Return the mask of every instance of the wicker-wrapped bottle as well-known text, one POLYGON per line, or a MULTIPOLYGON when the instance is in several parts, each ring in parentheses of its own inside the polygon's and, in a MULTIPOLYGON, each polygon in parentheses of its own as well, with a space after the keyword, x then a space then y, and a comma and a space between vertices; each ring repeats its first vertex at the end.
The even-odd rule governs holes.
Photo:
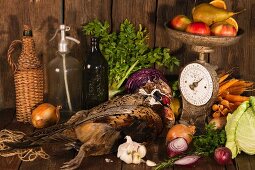
POLYGON ((31 122, 31 111, 34 106, 43 101, 43 84, 44 86, 43 79, 43 67, 41 62, 37 56, 35 50, 35 44, 32 35, 32 31, 29 26, 25 25, 24 28, 22 41, 18 40, 13 41, 10 46, 8 52, 8 61, 14 73, 15 88, 16 96, 16 115, 17 121, 24 122, 31 122), (17 63, 14 62, 12 55, 15 46, 20 43, 22 44, 22 50, 17 63))

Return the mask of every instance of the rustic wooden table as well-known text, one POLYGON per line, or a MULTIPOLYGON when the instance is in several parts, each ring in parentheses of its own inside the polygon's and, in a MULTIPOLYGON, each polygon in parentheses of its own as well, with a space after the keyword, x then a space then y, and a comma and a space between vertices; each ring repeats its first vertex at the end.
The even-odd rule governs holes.
MULTIPOLYGON (((47 160, 41 159, 39 158, 32 162, 21 162, 17 156, 5 158, 0 156, 0 169, 3 170, 53 170, 60 169, 63 163, 70 160, 75 156, 75 152, 62 150, 60 145, 54 145, 45 147, 45 151, 50 154, 51 158, 47 160)), ((197 163, 191 167, 176 166, 168 169, 181 170, 191 169, 196 170, 255 170, 255 156, 249 156, 245 154, 241 154, 234 160, 232 164, 225 166, 221 166, 216 163, 212 158, 203 158, 197 163)), ((141 170, 154 169, 149 167, 144 164, 136 165, 129 165, 124 163, 117 158, 115 153, 110 155, 107 155, 95 157, 91 157, 84 159, 79 169, 94 170, 106 169, 113 170, 141 170), (114 161, 109 163, 104 160, 108 158, 114 161)), ((33 130, 32 126, 27 124, 20 123, 15 121, 15 113, 13 109, 7 109, 0 111, 0 129, 7 129, 20 130, 26 133, 32 132, 33 130)), ((162 161, 166 158, 165 147, 163 143, 163 140, 159 140, 147 147, 148 151, 147 158, 156 162, 162 161)))

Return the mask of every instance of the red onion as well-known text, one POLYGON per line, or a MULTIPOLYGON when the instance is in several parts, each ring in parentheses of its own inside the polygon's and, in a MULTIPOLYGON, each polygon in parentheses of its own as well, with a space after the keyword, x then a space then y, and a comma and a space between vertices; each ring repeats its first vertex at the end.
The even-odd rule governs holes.
POLYGON ((190 165, 196 162, 200 157, 201 156, 193 155, 188 155, 190 156, 186 156, 174 162, 175 165, 190 165))
POLYGON ((168 143, 167 148, 167 153, 169 157, 173 157, 177 155, 182 153, 188 149, 188 145, 185 139, 180 137, 180 138, 173 139, 173 140, 168 143))
POLYGON ((214 154, 214 158, 218 164, 223 165, 230 164, 232 161, 232 153, 230 149, 226 147, 220 147, 216 149, 215 148, 214 154))

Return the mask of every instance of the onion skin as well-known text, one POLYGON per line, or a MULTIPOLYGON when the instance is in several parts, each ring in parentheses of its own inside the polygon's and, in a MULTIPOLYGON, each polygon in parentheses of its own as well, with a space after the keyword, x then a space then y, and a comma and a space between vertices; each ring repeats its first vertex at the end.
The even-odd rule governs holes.
POLYGON ((48 103, 44 103, 42 104, 41 104, 32 111, 32 115, 31 119, 32 125, 36 128, 43 128, 51 126, 59 122, 60 117, 59 108, 60 110, 61 106, 58 106, 56 107, 48 103))
POLYGON ((166 143, 168 143, 170 141, 179 137, 182 138, 184 138, 188 144, 192 141, 192 136, 194 135, 195 131, 195 126, 187 126, 183 124, 177 124, 173 126, 168 132, 166 138, 166 143))
POLYGON ((201 156, 193 155, 190 155, 186 156, 174 162, 175 165, 191 165, 198 161, 198 160, 200 157, 201 156))
POLYGON ((231 164, 232 162, 232 153, 230 149, 226 147, 218 147, 220 148, 215 149, 214 154, 214 158, 218 164, 223 165, 231 164))

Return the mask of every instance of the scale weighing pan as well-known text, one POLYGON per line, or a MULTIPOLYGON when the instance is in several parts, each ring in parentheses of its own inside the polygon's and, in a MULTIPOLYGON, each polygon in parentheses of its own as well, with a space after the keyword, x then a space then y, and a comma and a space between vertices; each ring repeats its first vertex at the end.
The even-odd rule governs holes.
POLYGON ((202 35, 198 35, 181 31, 175 30, 171 28, 165 23, 164 26, 166 27, 168 32, 171 37, 180 41, 186 44, 195 46, 214 47, 229 46, 234 44, 238 42, 243 35, 244 33, 245 32, 241 29, 238 30, 237 36, 216 36, 202 35))

